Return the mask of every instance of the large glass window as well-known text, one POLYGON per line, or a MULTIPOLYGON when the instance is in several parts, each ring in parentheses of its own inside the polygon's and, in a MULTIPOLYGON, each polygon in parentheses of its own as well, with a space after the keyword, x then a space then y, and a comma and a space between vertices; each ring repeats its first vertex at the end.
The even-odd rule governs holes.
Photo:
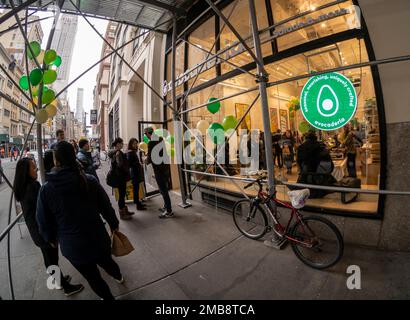
MULTIPOLYGON (((252 27, 249 11, 249 0, 238 0, 229 5, 222 11, 225 16, 229 17, 229 21, 240 35, 246 42, 249 47, 253 48, 252 27)), ((234 52, 242 50, 237 38, 228 26, 227 27, 222 19, 220 21, 220 30, 222 30, 220 41, 222 50, 230 48, 228 51, 225 51, 224 57, 233 56, 229 61, 238 66, 242 66, 254 61, 248 51, 238 55, 234 52), (232 45, 237 44, 236 47, 232 45)), ((256 0, 255 5, 257 16, 258 28, 260 30, 268 26, 268 21, 265 0, 256 0)), ((262 51, 264 56, 272 54, 272 49, 270 43, 265 43, 262 47, 262 51)), ((226 73, 236 68, 226 63, 222 63, 222 73, 226 73)))
MULTIPOLYGON (((184 73, 185 69, 184 63, 185 47, 185 43, 181 42, 176 48, 176 56, 175 71, 177 79, 177 89, 176 94, 178 95, 182 93, 183 91, 183 82, 178 82, 178 77, 184 73)), ((167 83, 171 83, 171 76, 172 56, 172 52, 167 53, 167 71, 166 75, 167 83)), ((167 95, 167 101, 171 101, 171 90, 167 95)))
MULTIPOLYGON (((213 17, 202 24, 193 32, 192 32, 188 38, 189 43, 188 50, 188 70, 203 62, 210 56, 207 52, 215 53, 216 46, 214 45, 215 41, 215 18, 213 17)), ((216 74, 216 68, 214 67, 208 69, 206 64, 202 64, 197 70, 206 71, 201 73, 195 83, 193 84, 195 77, 188 82, 188 87, 200 85, 209 80, 215 78, 216 74)))
MULTIPOLYGON (((357 178, 361 180, 361 189, 378 189, 380 181, 380 137, 377 104, 371 68, 365 67, 340 72, 353 83, 358 99, 357 111, 351 121, 341 129, 332 131, 313 130, 326 158, 330 168, 327 174, 334 184, 341 183, 347 179, 357 178)), ((303 87, 308 79, 304 79, 269 87, 268 93, 271 133, 275 144, 272 156, 275 163, 275 175, 280 180, 296 182, 302 169, 300 165, 298 149, 305 142, 308 131, 313 128, 307 124, 299 108, 299 98, 303 87)), ((364 40, 352 39, 336 43, 267 65, 266 69, 270 75, 270 81, 282 80, 297 75, 307 75, 314 71, 321 71, 347 65, 368 61, 364 40)), ((212 113, 205 107, 188 112, 188 126, 194 129, 200 120, 205 120, 209 123, 223 123, 226 116, 232 116, 238 120, 242 117, 257 96, 258 90, 222 101, 219 111, 212 113)), ((357 213, 376 213, 378 208, 378 195, 362 195, 350 203, 343 203, 341 193, 320 194, 308 200, 308 206, 357 213)), ((220 98, 229 96, 255 86, 255 80, 248 74, 241 75, 225 80, 189 96, 188 101, 188 108, 194 108, 212 98, 220 98)), ((239 127, 240 129, 264 131, 259 99, 239 127)), ((234 192, 240 192, 236 184, 226 179, 210 178, 203 178, 201 183, 209 187, 234 192)), ((245 177, 249 164, 225 162, 224 169, 232 176, 245 177)), ((242 140, 229 141, 229 147, 225 152, 225 159, 238 159, 242 140), (233 153, 231 149, 232 143, 235 147, 233 153)), ((263 138, 259 142, 258 169, 266 169, 263 138)), ((288 188, 282 185, 277 188, 279 198, 288 202, 288 188)), ((211 154, 217 149, 210 139, 206 139, 206 147, 211 154)), ((207 169, 209 164, 193 164, 192 169, 200 171, 207 169)), ((217 165, 211 165, 207 172, 224 173, 217 165)), ((192 175, 193 181, 198 181, 201 175, 192 175)), ((251 195, 254 191, 248 191, 251 195)))
POLYGON ((312 12, 278 26, 274 31, 279 32, 288 28, 303 24, 305 26, 294 31, 286 31, 284 35, 278 35, 277 42, 279 51, 287 49, 306 42, 347 30, 354 27, 352 17, 352 13, 336 15, 339 10, 347 8, 352 5, 351 1, 347 1, 321 10, 316 10, 321 6, 335 1, 328 0, 313 0, 309 1, 303 0, 271 0, 271 4, 275 25, 283 21, 297 15, 312 11, 312 12))

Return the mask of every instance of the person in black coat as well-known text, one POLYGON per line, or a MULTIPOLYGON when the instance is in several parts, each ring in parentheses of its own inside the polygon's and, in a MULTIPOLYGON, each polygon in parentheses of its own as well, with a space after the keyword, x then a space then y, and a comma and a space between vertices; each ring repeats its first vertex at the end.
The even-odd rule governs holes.
POLYGON ((141 199, 139 199, 139 191, 140 183, 144 181, 144 174, 141 160, 139 152, 139 141, 135 138, 131 138, 128 145, 128 151, 127 155, 129 170, 130 168, 130 175, 133 186, 133 191, 134 203, 136 204, 137 210, 146 210, 146 207, 141 203, 141 199))
MULTIPOLYGON (((36 220, 36 215, 37 199, 41 186, 37 179, 37 168, 34 160, 30 158, 22 158, 17 163, 14 183, 14 187, 16 200, 20 202, 23 212, 24 219, 31 237, 35 245, 40 248, 43 256, 45 266, 47 270, 51 266, 58 266, 59 254, 57 246, 52 245, 43 239, 39 232, 39 229, 36 220)), ((70 284, 69 282, 71 278, 69 275, 64 276, 61 271, 60 276, 61 284, 56 284, 63 289, 66 296, 69 296, 79 292, 84 288, 82 284, 74 285, 70 284)))
POLYGON ((311 131, 306 134, 305 141, 298 147, 297 154, 297 163, 299 167, 301 173, 316 172, 318 166, 320 162, 320 154, 322 150, 322 146, 317 140, 315 132, 311 131))
POLYGON ((118 230, 119 222, 106 192, 93 176, 83 173, 76 160, 73 146, 67 142, 63 141, 56 145, 54 154, 56 167, 46 176, 47 181, 40 190, 37 205, 37 220, 39 228, 39 232, 44 240, 55 245, 59 242, 62 253, 83 276, 97 295, 106 300, 113 300, 114 298, 107 284, 101 276, 97 265, 102 268, 119 283, 124 282, 119 266, 111 257, 111 239, 104 226, 101 216, 105 219, 112 231, 118 230))
POLYGON ((76 154, 77 159, 81 164, 85 173, 92 175, 99 181, 99 179, 97 175, 96 169, 98 169, 98 165, 94 162, 91 154, 90 149, 89 141, 86 139, 81 139, 79 142, 79 150, 76 154))
POLYGON ((116 178, 118 191, 118 203, 120 218, 124 220, 129 220, 134 213, 128 210, 125 202, 127 183, 130 179, 129 165, 128 164, 127 155, 122 152, 124 144, 122 139, 117 137, 112 144, 113 150, 110 151, 108 155, 111 160, 111 168, 116 178))
POLYGON ((164 207, 159 209, 162 212, 159 216, 159 218, 165 218, 172 217, 174 214, 172 210, 172 206, 169 194, 169 188, 168 183, 170 176, 170 162, 166 152, 165 144, 162 137, 156 136, 152 127, 147 127, 144 131, 145 134, 150 140, 148 144, 147 164, 152 164, 155 177, 159 190, 164 200, 164 207))

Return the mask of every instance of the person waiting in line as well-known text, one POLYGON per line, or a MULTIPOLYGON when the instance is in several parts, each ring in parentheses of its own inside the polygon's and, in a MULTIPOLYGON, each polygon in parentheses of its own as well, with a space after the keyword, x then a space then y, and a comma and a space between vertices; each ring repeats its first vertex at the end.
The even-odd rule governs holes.
POLYGON ((130 138, 128 145, 128 150, 127 157, 130 170, 130 175, 133 186, 133 193, 134 203, 136 204, 137 210, 146 210, 146 208, 141 202, 142 199, 139 198, 139 194, 140 184, 144 181, 143 177, 144 175, 142 163, 140 156, 139 149, 139 141, 135 138, 130 138))
POLYGON ((65 135, 64 130, 60 129, 59 128, 56 132, 56 135, 57 141, 50 145, 50 149, 54 150, 56 145, 57 145, 58 142, 65 141, 65 135))
POLYGON ((86 139, 81 139, 79 142, 79 150, 76 156, 78 161, 80 162, 85 173, 93 175, 97 180, 98 182, 99 180, 96 170, 98 167, 98 165, 94 163, 94 162, 91 155, 89 141, 86 139))
POLYGON ((111 241, 100 216, 101 215, 108 224, 112 232, 118 230, 119 223, 108 196, 102 187, 94 177, 83 173, 76 159, 73 146, 67 142, 63 141, 55 146, 54 153, 55 167, 46 177, 46 182, 40 190, 37 205, 37 220, 40 234, 45 241, 56 246, 59 242, 62 253, 87 281, 95 293, 104 300, 115 300, 108 285, 101 276, 98 266, 103 269, 119 283, 125 283, 118 264, 111 257, 111 241))
POLYGON ((147 164, 152 164, 156 181, 160 192, 163 198, 164 202, 163 208, 160 208, 161 213, 158 218, 166 218, 174 216, 174 214, 172 210, 172 206, 169 194, 169 188, 168 184, 170 177, 170 169, 168 156, 167 156, 165 144, 162 137, 154 136, 154 131, 152 127, 148 127, 143 131, 150 140, 148 144, 147 164), (157 152, 153 157, 153 153, 154 147, 157 152))
POLYGON ((126 189, 126 185, 129 180, 130 182, 130 176, 128 162, 127 157, 122 151, 124 145, 122 138, 116 138, 112 144, 113 150, 110 151, 108 156, 111 160, 111 165, 115 173, 118 184, 118 188, 119 194, 118 203, 120 215, 120 218, 124 220, 129 220, 134 213, 129 211, 127 206, 125 205, 126 189))
POLYGON ((70 139, 70 140, 69 142, 73 145, 76 155, 79 151, 79 147, 75 139, 70 139))
MULTIPOLYGON (((14 188, 16 200, 20 202, 23 212, 24 219, 31 237, 35 245, 40 248, 46 269, 51 266, 58 266, 59 256, 58 248, 56 244, 52 244, 44 240, 40 233, 36 218, 37 199, 41 186, 37 179, 37 167, 34 160, 30 158, 22 158, 17 163, 14 182, 14 188)), ((72 278, 68 275, 64 276, 61 271, 61 285, 58 289, 63 289, 66 296, 70 296, 79 292, 85 288, 80 284, 75 285, 69 283, 72 278)))

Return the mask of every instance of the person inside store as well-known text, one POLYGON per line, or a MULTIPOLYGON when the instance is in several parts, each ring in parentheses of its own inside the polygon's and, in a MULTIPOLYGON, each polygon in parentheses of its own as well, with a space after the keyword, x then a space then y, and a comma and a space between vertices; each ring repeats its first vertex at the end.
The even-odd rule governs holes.
POLYGON ((113 150, 110 151, 108 155, 111 160, 111 171, 115 176, 116 183, 118 186, 118 194, 119 192, 118 203, 120 218, 123 220, 129 220, 134 213, 128 210, 128 208, 125 203, 126 192, 126 188, 127 182, 131 180, 130 176, 127 156, 122 150, 124 146, 123 139, 118 137, 114 140, 112 144, 113 150))
MULTIPOLYGON (((301 183, 321 185, 325 185, 332 186, 336 181, 332 174, 334 167, 330 154, 325 145, 318 141, 315 131, 309 131, 305 136, 305 140, 299 147, 297 151, 297 164, 299 168, 299 176, 297 182, 301 183)), ((324 196, 330 192, 314 189, 310 189, 310 198, 319 198, 324 196)))
POLYGON ((130 170, 130 175, 133 186, 133 194, 134 202, 136 205, 137 210, 146 210, 146 207, 142 203, 140 198, 140 194, 139 189, 140 191, 141 184, 144 180, 144 176, 143 165, 140 155, 139 145, 139 141, 135 138, 130 138, 128 145, 128 150, 127 157, 130 170))
POLYGON ((86 139, 81 139, 79 142, 79 150, 77 154, 76 155, 77 159, 80 163, 85 173, 93 175, 97 180, 98 181, 100 180, 99 179, 97 175, 96 169, 98 169, 98 165, 93 161, 90 149, 89 141, 86 139))
POLYGON ((356 156, 357 152, 356 150, 357 146, 361 144, 361 140, 357 137, 353 131, 347 131, 347 134, 345 134, 345 139, 343 143, 343 144, 346 149, 347 164, 348 176, 351 177, 355 178, 357 177, 356 168, 356 156))
POLYGON ((293 136, 290 130, 286 130, 285 134, 283 136, 282 141, 283 157, 284 163, 287 169, 287 173, 291 175, 294 156, 294 146, 295 144, 293 136))
POLYGON ((173 217, 174 215, 172 208, 171 200, 169 194, 170 164, 166 151, 165 144, 163 138, 158 136, 154 134, 154 129, 151 127, 146 127, 144 131, 145 135, 149 138, 148 148, 148 152, 146 161, 147 165, 152 164, 153 169, 156 181, 160 192, 163 198, 164 202, 164 206, 158 210, 162 211, 158 218, 166 218, 173 217), (152 155, 154 150, 156 157, 152 155))
MULTIPOLYGON (((14 192, 16 200, 20 202, 23 212, 23 216, 31 238, 36 246, 40 248, 46 269, 51 266, 58 266, 59 256, 58 246, 54 243, 52 244, 49 242, 44 240, 39 231, 39 227, 36 220, 37 199, 41 186, 37 180, 38 179, 36 162, 32 159, 27 157, 19 160, 17 163, 14 182, 14 192)), ((69 275, 65 275, 65 277, 61 271, 60 279, 61 283, 59 289, 63 289, 66 296, 71 296, 83 290, 83 285, 79 284, 70 284, 71 277, 69 275)))
POLYGON ((104 300, 114 300, 111 290, 101 275, 98 266, 102 268, 119 283, 124 283, 124 279, 117 263, 111 257, 111 240, 102 220, 101 215, 108 224, 112 232, 118 230, 119 223, 109 198, 103 188, 93 176, 84 174, 77 162, 73 146, 67 142, 61 141, 54 147, 54 158, 55 166, 47 176, 46 183, 40 188, 37 204, 37 212, 36 217, 40 234, 45 241, 55 247, 59 242, 62 253, 87 281, 95 293, 104 300))
POLYGON ((280 168, 284 167, 283 166, 283 158, 281 142, 282 136, 281 131, 278 129, 274 135, 273 133, 272 140, 272 144, 274 157, 273 161, 276 166, 276 159, 277 161, 277 166, 280 168))
POLYGON ((57 143, 61 141, 65 141, 65 135, 64 130, 60 129, 59 128, 56 132, 56 135, 57 141, 52 144, 51 143, 50 149, 54 150, 56 145, 57 145, 57 143))

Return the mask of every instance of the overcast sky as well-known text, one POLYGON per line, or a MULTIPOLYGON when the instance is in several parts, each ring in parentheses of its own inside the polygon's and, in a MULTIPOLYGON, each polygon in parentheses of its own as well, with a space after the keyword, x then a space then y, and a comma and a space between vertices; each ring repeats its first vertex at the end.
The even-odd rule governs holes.
MULTIPOLYGON (((101 50, 103 41, 80 15, 78 18, 78 30, 76 35, 73 56, 71 66, 69 81, 71 81, 100 59, 101 50)), ((96 66, 68 89, 68 97, 72 111, 74 111, 76 107, 77 88, 84 88, 84 111, 87 112, 87 124, 89 124, 89 112, 93 105, 93 90, 96 83, 96 76, 98 72, 98 66, 96 66)), ((100 34, 104 35, 108 22, 105 20, 92 18, 88 18, 91 23, 99 30, 100 34)), ((43 46, 45 47, 52 24, 52 19, 48 19, 41 22, 44 33, 43 46)), ((39 13, 39 17, 45 17, 50 15, 50 13, 39 13)))

